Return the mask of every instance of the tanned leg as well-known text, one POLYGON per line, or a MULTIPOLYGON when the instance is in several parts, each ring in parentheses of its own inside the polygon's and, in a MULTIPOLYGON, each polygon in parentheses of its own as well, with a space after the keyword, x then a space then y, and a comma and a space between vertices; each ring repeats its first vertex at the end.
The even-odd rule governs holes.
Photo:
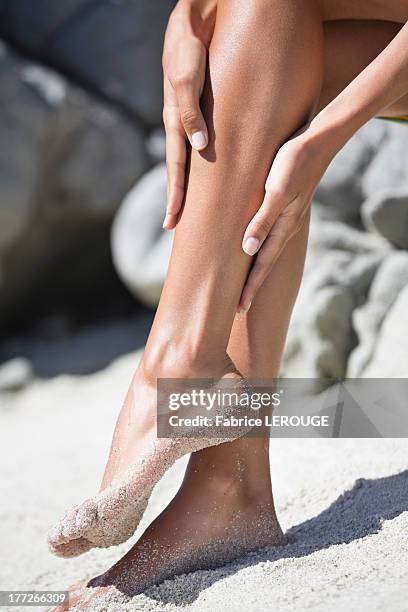
MULTIPOLYGON (((133 462, 144 437, 150 435, 150 422, 154 431, 156 377, 211 377, 217 379, 238 371, 227 350, 241 292, 251 260, 243 252, 241 246, 244 229, 262 201, 267 174, 277 149, 309 117, 320 91, 322 75, 322 20, 317 3, 300 0, 285 2, 278 0, 223 0, 218 9, 216 26, 209 54, 209 69, 203 99, 203 107, 210 133, 210 146, 203 154, 192 152, 185 206, 177 230, 167 278, 141 366, 137 372, 116 429, 116 442, 125 460, 119 459, 117 464, 133 462)), ((203 469, 191 482, 192 464, 185 480, 192 486, 183 486, 172 503, 148 529, 134 548, 117 564, 92 584, 113 584, 128 592, 135 592, 168 575, 221 562, 252 549, 283 541, 267 500, 253 511, 251 488, 243 495, 233 487, 219 488, 203 469)), ((295 297, 300 276, 306 238, 293 252, 298 273, 292 276, 293 289, 287 289, 287 296, 295 297)), ((288 300, 284 319, 289 319, 290 304, 288 300)), ((283 345, 285 332, 280 332, 283 345)))
MULTIPOLYGON (((274 512, 270 481, 267 440, 244 439, 211 448, 192 455, 182 488, 168 509, 153 524, 144 537, 126 557, 101 579, 101 584, 116 584, 127 590, 127 585, 120 582, 130 567, 138 568, 144 557, 144 546, 160 537, 161 528, 178 532, 176 514, 183 516, 187 508, 193 517, 188 530, 188 537, 197 547, 197 535, 210 516, 210 524, 221 514, 222 520, 234 522, 234 510, 240 510, 247 503, 247 519, 252 522, 255 516, 269 514, 268 531, 263 535, 265 544, 277 544, 281 542, 280 531, 274 512), (213 505, 213 512, 207 501, 208 497, 213 505)), ((242 373, 249 377, 271 378, 277 376, 290 316, 302 275, 307 239, 307 221, 301 231, 291 239, 255 300, 248 315, 235 317, 227 352, 242 373)), ((368 35, 364 54, 358 62, 347 62, 350 72, 338 66, 343 75, 338 85, 339 89, 344 86, 378 54, 395 34, 399 25, 360 23, 367 36, 372 26, 383 38, 376 38, 377 45, 372 45, 373 37, 368 35)), ((340 57, 333 45, 353 42, 347 39, 347 33, 355 35, 354 22, 347 29, 343 23, 325 25, 325 38, 331 46, 330 56, 326 56, 326 67, 331 66, 331 58, 340 57), (337 24, 344 34, 344 38, 338 37, 337 24)), ((337 88, 326 88, 322 90, 321 106, 329 102, 337 88)), ((401 100, 389 113, 406 112, 408 107, 401 100)), ((177 535, 175 541, 166 541, 169 552, 180 539, 177 535)))
MULTIPOLYGON (((276 306, 277 301, 274 297, 273 288, 275 288, 275 297, 281 297, 281 292, 276 290, 273 278, 269 279, 253 304, 250 315, 243 321, 236 321, 233 327, 228 352, 232 357, 239 369, 247 376, 276 376, 290 312, 297 290, 296 278, 303 268, 303 254, 306 243, 306 227, 299 234, 292 239, 277 265, 276 270, 285 260, 285 253, 294 250, 289 260, 290 265, 286 269, 290 279, 295 275, 293 284, 284 273, 284 286, 289 287, 288 296, 289 300, 286 305, 284 298, 281 303, 282 312, 273 311, 269 305, 276 306), (275 349, 269 348, 273 345, 266 342, 260 343, 256 341, 257 336, 264 339, 266 330, 270 331, 270 335, 274 340, 275 349), (266 315, 265 317, 255 317, 256 310, 266 315), (273 320, 271 325, 267 315, 274 312, 273 320), (251 316, 253 316, 253 325, 251 325, 251 316), (283 313, 283 320, 278 316, 283 313), (277 335, 271 334, 273 329, 277 335), (261 323, 258 329, 257 322, 261 323), (267 290, 269 285, 271 290, 267 290)), ((247 473, 255 475, 255 462, 250 465, 249 458, 259 460, 267 466, 267 445, 262 441, 242 441, 226 444, 221 447, 203 451, 192 456, 187 476, 198 473, 193 464, 205 466, 202 472, 207 473, 209 482, 213 480, 208 468, 222 462, 231 468, 239 462, 239 458, 243 457, 248 459, 247 473), (234 461, 226 462, 228 447, 230 457, 235 457, 234 461)), ((173 345, 170 337, 170 342, 165 341, 161 346, 158 342, 159 354, 168 355, 168 346, 172 347, 170 352, 173 352, 173 345)), ((193 351, 186 353, 191 360, 187 360, 189 366, 196 363, 196 345, 193 340, 193 351)), ((228 470, 221 470, 221 482, 230 482, 228 470)), ((207 157, 207 161, 214 162, 216 158, 216 150, 212 150, 207 157)), ((321 100, 331 100, 328 88, 323 93, 321 100)), ((212 106, 212 95, 211 91, 207 98, 207 108, 212 106)), ((398 108, 405 109, 396 111, 406 113, 406 106, 404 100, 398 108)), ((265 476, 264 484, 268 484, 269 476, 265 476)), ((152 350, 153 361, 148 363, 154 363, 155 349, 152 350)), ((218 479, 217 473, 220 470, 214 469, 215 478, 218 479)), ((249 482, 256 482, 256 479, 250 477, 249 482)), ((387 37, 387 33, 384 28, 384 41, 387 37)), ((390 114, 395 114, 395 109, 390 109, 390 114)), ((238 480, 247 482, 241 476, 238 480)), ((207 366, 205 358, 203 365, 207 366)), ((272 146, 273 152, 277 149, 272 146)), ((259 489, 256 485, 253 490, 259 489)), ((224 361, 228 363, 228 357, 224 361)))
MULTIPOLYGON (((254 300, 248 315, 235 317, 227 352, 241 372, 248 378, 272 379, 278 376, 280 364, 290 317, 300 284, 306 249, 308 225, 307 221, 301 231, 290 240, 271 273, 254 300)), ((401 24, 388 21, 343 20, 339 21, 325 21, 324 26, 324 73, 322 90, 316 112, 327 104, 378 55, 399 31, 401 24)), ((196 478, 197 471, 204 473, 222 490, 226 486, 240 490, 242 495, 250 490, 253 507, 268 505, 276 526, 275 533, 279 531, 272 494, 269 459, 269 440, 257 438, 245 438, 216 447, 212 447, 191 456, 187 477, 196 478)), ((408 94, 381 112, 382 116, 408 115, 408 94)))
MULTIPOLYGON (((278 376, 289 321, 300 283, 306 250, 308 226, 307 221, 301 231, 290 240, 271 273, 254 300, 248 315, 235 317, 227 352, 241 372, 248 378, 272 379, 278 376)), ((235 490, 242 496, 249 491, 254 511, 258 507, 269 508, 271 520, 275 527, 270 534, 271 542, 280 531, 273 503, 269 459, 269 439, 245 438, 216 447, 212 447, 191 455, 185 486, 199 474, 210 480, 221 492, 227 487, 235 490)), ((343 20, 339 21, 325 21, 324 26, 324 73, 322 90, 316 112, 327 104, 381 52, 401 28, 401 24, 388 21, 343 20)), ((408 94, 381 112, 382 116, 408 115, 408 94)))

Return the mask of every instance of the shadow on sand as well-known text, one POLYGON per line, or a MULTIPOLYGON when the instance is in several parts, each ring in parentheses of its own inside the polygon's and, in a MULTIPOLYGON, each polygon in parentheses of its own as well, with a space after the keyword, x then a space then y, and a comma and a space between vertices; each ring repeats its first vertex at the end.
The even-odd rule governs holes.
POLYGON ((54 327, 52 322, 48 322, 49 329, 43 329, 38 333, 30 336, 10 339, 1 343, 0 350, 0 363, 16 357, 22 357, 29 360, 36 376, 42 378, 48 378, 63 374, 78 375, 87 375, 105 368, 113 361, 122 355, 136 351, 145 345, 154 316, 154 311, 139 306, 137 315, 123 319, 101 321, 93 324, 85 325, 74 332, 59 328, 58 321, 54 327))
POLYGON ((283 547, 263 549, 239 559, 213 572, 213 577, 200 571, 189 574, 189 587, 186 593, 185 581, 175 578, 172 582, 171 591, 158 585, 146 591, 145 595, 164 604, 171 603, 183 606, 193 602, 204 588, 207 588, 219 580, 235 574, 239 570, 267 561, 274 561, 284 558, 303 557, 334 545, 347 544, 355 540, 377 533, 381 530, 383 521, 393 519, 408 509, 408 469, 395 475, 376 479, 358 479, 351 490, 346 491, 326 509, 315 517, 291 528, 287 533, 288 544, 283 547))

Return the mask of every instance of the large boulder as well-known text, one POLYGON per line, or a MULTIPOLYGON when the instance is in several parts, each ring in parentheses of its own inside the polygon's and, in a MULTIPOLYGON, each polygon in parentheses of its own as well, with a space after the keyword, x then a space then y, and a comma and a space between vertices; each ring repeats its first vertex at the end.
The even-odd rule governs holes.
POLYGON ((359 255, 366 253, 380 253, 385 254, 391 251, 391 246, 388 241, 379 235, 366 232, 325 216, 325 211, 323 206, 317 206, 313 202, 312 209, 309 241, 308 258, 319 258, 327 251, 337 250, 352 253, 359 255))
POLYGON ((359 210, 364 197, 362 189, 362 177, 374 156, 379 146, 387 137, 388 126, 383 122, 374 119, 357 132, 335 157, 327 170, 316 191, 316 199, 333 210, 339 220, 357 223, 359 218, 359 210))
POLYGON ((109 252, 109 231, 112 218, 123 196, 147 167, 143 132, 120 112, 98 101, 49 70, 16 57, 3 46, 0 50, 0 129, 2 136, 0 147, 0 199, 0 316, 4 324, 19 311, 27 316, 27 305, 31 313, 37 306, 46 310, 57 298, 62 306, 80 297, 92 302, 92 294, 118 287, 109 252))
MULTIPOLYGON (((12 55, 0 43, 0 130, 1 134, 0 151, 1 200, 0 209, 0 250, 3 250, 15 240, 22 231, 34 205, 34 195, 37 187, 38 155, 46 131, 46 127, 52 108, 43 95, 39 96, 36 88, 27 84, 24 71, 28 67, 12 55)), ((55 77, 54 84, 56 89, 61 82, 55 77)), ((65 87, 60 94, 65 98, 65 87)))
POLYGON ((0 365, 0 394, 4 392, 11 392, 20 390, 32 381, 33 374, 32 367, 29 361, 23 358, 14 358, 0 365))
POLYGON ((0 34, 32 56, 61 70, 72 78, 118 104, 152 127, 161 123, 162 107, 162 75, 161 60, 164 31, 171 11, 175 4, 176 0, 126 0, 101 0, 95 3, 84 0, 71 0, 60 2, 53 0, 3 0, 0 15, 0 34))
POLYGON ((408 285, 400 293, 397 299, 388 313, 381 327, 373 356, 366 368, 362 371, 361 376, 371 378, 408 378, 408 319, 407 315, 408 309, 408 285))
POLYGON ((347 359, 355 344, 355 334, 352 324, 353 310, 365 301, 368 290, 377 269, 390 249, 386 241, 376 236, 368 235, 339 222, 323 221, 313 213, 312 218, 309 249, 306 261, 304 276, 294 309, 289 329, 282 367, 282 375, 288 377, 307 377, 316 379, 316 391, 325 385, 319 379, 344 377, 347 369, 347 359))
POLYGON ((315 379, 313 390, 318 391, 324 388, 325 383, 319 379, 330 378, 339 378, 343 376, 346 368, 346 361, 352 342, 352 334, 351 319, 353 307, 353 299, 350 291, 342 287, 326 286, 317 291, 313 300, 306 305, 303 301, 302 318, 301 323, 295 319, 291 325, 285 350, 281 374, 285 377, 295 377, 315 379))
POLYGON ((405 188, 393 189, 384 189, 369 197, 364 203, 362 207, 362 217, 366 228, 370 231, 376 232, 384 237, 397 248, 408 249, 408 183, 405 188))
POLYGON ((351 354, 348 362, 347 371, 347 377, 359 377, 367 366, 372 357, 376 347, 381 326, 390 309, 400 293, 408 284, 408 253, 400 252, 392 252, 383 261, 376 274, 370 288, 367 301, 353 312, 353 325, 358 337, 358 344, 351 354))
POLYGON ((165 212, 167 183, 165 164, 160 164, 148 172, 128 194, 116 216, 112 229, 112 250, 114 262, 119 275, 131 292, 144 303, 149 306, 157 305, 166 273, 172 245, 172 233, 161 230, 165 212))
POLYGON ((390 189, 404 189, 407 194, 408 188, 408 167, 407 162, 408 140, 408 130, 406 126, 395 123, 387 122, 387 137, 369 166, 362 179, 362 190, 365 199, 381 190, 390 189))

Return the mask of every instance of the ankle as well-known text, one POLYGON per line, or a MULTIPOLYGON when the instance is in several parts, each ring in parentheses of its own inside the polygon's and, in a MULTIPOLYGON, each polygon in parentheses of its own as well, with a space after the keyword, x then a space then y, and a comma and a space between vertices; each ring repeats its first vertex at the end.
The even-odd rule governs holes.
MULTIPOLYGON (((199 489, 203 491, 210 497, 229 499, 241 507, 253 508, 257 506, 273 506, 273 499, 269 468, 261 469, 259 465, 255 477, 252 469, 248 468, 244 461, 238 459, 232 466, 231 462, 226 463, 221 460, 211 460, 203 457, 205 450, 191 455, 186 474, 186 480, 194 479, 199 489)), ((219 447, 229 446, 227 442, 219 447)))
POLYGON ((181 341, 150 339, 143 355, 140 367, 146 379, 155 385, 157 378, 219 378, 235 369, 231 361, 225 351, 219 351, 198 346, 185 339, 181 341))
POLYGON ((218 472, 214 473, 208 480, 208 486, 212 493, 220 497, 234 501, 241 509, 246 508, 251 511, 260 508, 273 507, 272 489, 265 482, 262 487, 256 485, 248 478, 246 474, 240 474, 237 469, 235 473, 218 472))

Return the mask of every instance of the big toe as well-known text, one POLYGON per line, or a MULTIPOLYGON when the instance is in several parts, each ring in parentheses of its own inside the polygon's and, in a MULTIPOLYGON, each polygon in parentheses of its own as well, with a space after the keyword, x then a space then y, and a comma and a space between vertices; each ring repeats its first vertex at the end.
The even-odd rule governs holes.
POLYGON ((51 552, 55 555, 62 558, 70 558, 75 557, 81 555, 90 550, 93 546, 87 539, 81 537, 62 544, 61 543, 57 544, 48 540, 48 545, 51 552))
POLYGON ((83 534, 85 530, 91 527, 97 519, 98 515, 98 506, 96 500, 91 498, 82 503, 78 508, 76 519, 76 528, 83 534))
POLYGON ((48 535, 48 545, 51 552, 57 556, 66 558, 80 555, 89 550, 92 546, 88 540, 84 536, 87 528, 89 528, 97 517, 97 507, 96 502, 92 499, 88 499, 79 506, 75 506, 68 510, 62 519, 55 527, 51 529, 48 535))

